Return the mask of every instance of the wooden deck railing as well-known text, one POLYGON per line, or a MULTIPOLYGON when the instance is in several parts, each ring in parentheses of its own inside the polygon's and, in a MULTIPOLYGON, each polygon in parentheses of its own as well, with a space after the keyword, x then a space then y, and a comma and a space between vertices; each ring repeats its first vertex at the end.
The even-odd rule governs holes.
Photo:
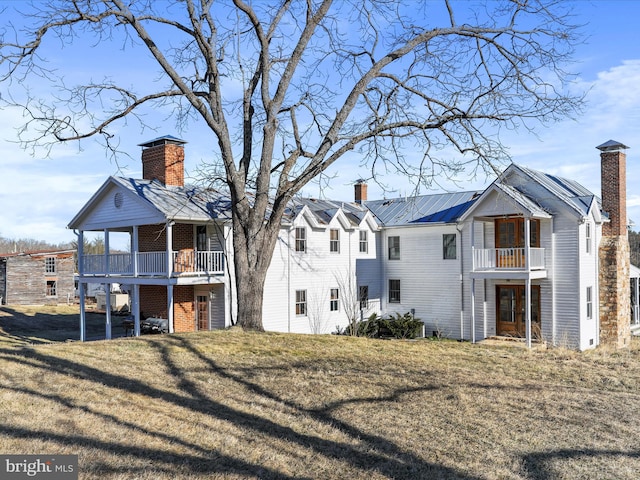
MULTIPOLYGON (((153 252, 121 253, 107 255, 101 254, 84 255, 82 258, 81 273, 87 275, 158 276, 166 276, 169 268, 166 251, 153 252)), ((185 275, 212 274, 224 274, 224 256, 222 251, 195 251, 191 249, 171 252, 171 276, 185 275)))
MULTIPOLYGON (((483 249, 473 248, 473 271, 492 270, 501 270, 516 269, 521 270, 526 268, 525 248, 512 247, 514 248, 487 248, 483 249)), ((530 248, 530 255, 529 268, 533 270, 545 269, 544 252, 544 248, 530 248)))

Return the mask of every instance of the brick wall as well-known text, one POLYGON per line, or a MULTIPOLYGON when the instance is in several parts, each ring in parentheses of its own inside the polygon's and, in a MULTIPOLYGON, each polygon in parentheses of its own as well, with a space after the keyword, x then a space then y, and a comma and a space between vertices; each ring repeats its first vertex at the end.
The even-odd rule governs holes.
POLYGON ((603 225, 603 235, 627 235, 626 191, 626 156, 624 152, 620 150, 606 151, 601 152, 601 182, 602 204, 603 210, 609 214, 610 222, 603 225))
MULTIPOLYGON (((139 227, 138 236, 139 252, 154 252, 166 250, 166 226, 163 224, 145 225, 139 227)), ((193 248, 194 242, 193 225, 189 224, 175 224, 172 228, 172 246, 174 251, 184 249, 193 248)))
POLYGON ((143 174, 143 178, 149 180, 157 180, 166 185, 180 186, 184 186, 184 149, 182 145, 168 144, 164 144, 143 149, 142 154, 143 174))
POLYGON ((174 327, 176 332, 188 332, 195 331, 195 315, 194 290, 192 286, 174 286, 174 327))
MULTIPOLYGON (((178 285, 173 288, 174 304, 174 332, 190 332, 195 330, 195 313, 194 290, 192 286, 184 286, 178 285)), ((167 287, 162 285, 140 285, 140 310, 147 317, 151 317, 168 318, 167 305, 167 287)))

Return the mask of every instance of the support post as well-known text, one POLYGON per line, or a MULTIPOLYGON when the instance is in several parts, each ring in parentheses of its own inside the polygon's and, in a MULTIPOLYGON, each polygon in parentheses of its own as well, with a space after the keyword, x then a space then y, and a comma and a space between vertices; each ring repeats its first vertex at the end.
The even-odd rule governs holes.
POLYGON ((136 283, 133 286, 133 299, 134 323, 134 336, 139 337, 140 335, 140 316, 141 318, 140 309, 140 304, 139 300, 140 296, 140 285, 136 283))
POLYGON ((85 343, 86 339, 86 323, 85 300, 85 284, 81 281, 79 281, 79 296, 80 318, 80 341, 85 343))
POLYGON ((528 348, 532 348, 532 340, 531 317, 531 279, 527 278, 525 281, 525 316, 526 338, 526 344, 528 348))
POLYGON ((106 294, 105 299, 105 338, 108 340, 112 338, 112 334, 111 305, 111 294, 110 290, 111 284, 108 283, 103 285, 106 294))
POLYGON ((174 333, 175 329, 174 328, 174 311, 173 304, 174 306, 173 297, 173 285, 169 284, 167 287, 167 313, 168 319, 167 317, 169 333, 174 333))

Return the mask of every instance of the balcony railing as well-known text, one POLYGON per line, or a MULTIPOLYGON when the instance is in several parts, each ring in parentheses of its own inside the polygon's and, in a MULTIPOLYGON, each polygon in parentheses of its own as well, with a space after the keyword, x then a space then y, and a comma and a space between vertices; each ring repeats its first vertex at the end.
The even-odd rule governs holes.
MULTIPOLYGON (((522 270, 526 268, 525 248, 495 248, 483 249, 473 248, 473 271, 492 270, 522 270)), ((533 270, 545 269, 544 252, 544 248, 530 248, 529 268, 533 270)))
MULTIPOLYGON (((83 255, 81 272, 86 275, 99 275, 146 276, 167 276, 168 265, 166 252, 139 252, 135 253, 121 253, 105 255, 101 254, 83 255)), ((172 276, 210 274, 224 274, 224 256, 222 251, 196 251, 188 249, 171 252, 171 264, 172 276)))

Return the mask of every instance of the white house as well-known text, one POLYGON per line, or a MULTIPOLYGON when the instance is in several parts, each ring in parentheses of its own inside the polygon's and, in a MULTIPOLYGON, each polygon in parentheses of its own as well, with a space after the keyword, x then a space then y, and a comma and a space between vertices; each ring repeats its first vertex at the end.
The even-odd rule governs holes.
MULTIPOLYGON (((340 202, 312 199, 296 199, 288 207, 266 281, 263 320, 265 330, 302 333, 328 333, 345 327, 351 318, 370 315, 412 312, 425 323, 427 333, 474 341, 496 336, 515 336, 583 350, 608 342, 623 347, 630 337, 630 311, 638 311, 637 279, 630 304, 630 268, 626 233, 625 146, 614 141, 601 145, 603 185, 602 201, 578 183, 512 164, 484 192, 465 192, 368 201, 365 183, 355 185, 355 202, 340 202)), ((141 315, 168 318, 170 332, 222 328, 234 324, 236 311, 229 201, 223 193, 184 185, 184 141, 167 136, 142 144, 143 180, 110 177, 68 225, 79 233, 79 246, 85 231, 104 231, 107 251, 104 255, 79 255, 79 288, 92 284, 124 283, 131 286, 137 334, 141 315), (108 233, 129 232, 132 253, 109 253, 108 233)), ((110 319, 107 313, 107 337, 110 337, 110 319)))

